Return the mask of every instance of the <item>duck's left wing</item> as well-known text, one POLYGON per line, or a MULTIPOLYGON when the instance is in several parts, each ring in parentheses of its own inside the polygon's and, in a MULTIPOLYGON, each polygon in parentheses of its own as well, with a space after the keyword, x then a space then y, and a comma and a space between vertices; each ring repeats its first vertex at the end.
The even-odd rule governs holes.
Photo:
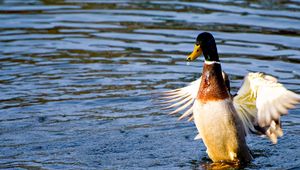
POLYGON ((187 86, 182 88, 180 88, 173 90, 167 91, 162 93, 162 97, 160 97, 161 102, 160 103, 168 106, 164 107, 164 109, 172 109, 177 108, 169 113, 171 114, 175 114, 180 112, 181 111, 186 110, 179 118, 180 121, 182 119, 188 117, 190 122, 193 118, 193 114, 192 116, 193 110, 193 106, 192 108, 195 99, 196 99, 200 84, 201 80, 201 76, 200 78, 192 82, 187 86))
POLYGON ((281 127, 280 118, 282 115, 287 114, 288 110, 289 109, 293 108, 296 104, 300 102, 300 96, 293 92, 286 89, 282 84, 278 83, 276 78, 262 73, 249 73, 245 78, 242 86, 238 92, 237 96, 233 97, 233 102, 238 114, 243 122, 245 128, 247 132, 256 132, 264 134, 268 136, 273 143, 277 143, 277 137, 283 135, 281 127))

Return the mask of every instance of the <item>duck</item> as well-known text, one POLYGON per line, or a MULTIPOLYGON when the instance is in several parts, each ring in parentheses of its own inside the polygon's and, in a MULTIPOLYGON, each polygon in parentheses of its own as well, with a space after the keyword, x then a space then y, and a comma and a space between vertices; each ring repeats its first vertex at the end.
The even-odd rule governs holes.
POLYGON ((169 114, 175 114, 185 111, 178 119, 188 118, 189 122, 193 120, 198 132, 195 138, 203 141, 209 158, 214 162, 250 163, 254 158, 246 142, 246 137, 251 134, 254 134, 267 137, 275 145, 278 141, 278 137, 282 137, 283 133, 281 122, 281 116, 285 115, 300 102, 300 95, 285 88, 275 77, 259 72, 249 72, 244 78, 244 80, 236 95, 232 95, 230 91, 230 82, 229 77, 222 69, 215 40, 212 34, 208 32, 202 32, 197 36, 193 52, 185 59, 190 62, 196 60, 199 56, 204 55, 204 60, 202 76, 185 87, 180 88, 163 92, 160 99, 165 109, 174 109, 169 114))

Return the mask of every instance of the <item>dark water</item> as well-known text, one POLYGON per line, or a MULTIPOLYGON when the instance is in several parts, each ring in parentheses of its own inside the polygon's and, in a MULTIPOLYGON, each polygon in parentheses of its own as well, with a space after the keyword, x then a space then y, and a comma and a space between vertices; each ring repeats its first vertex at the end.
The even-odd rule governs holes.
MULTIPOLYGON (((279 0, 265 1, 247 1, 215 0, 200 2, 184 0, 173 1, 119 0, 1 0, 0 13, 0 168, 7 169, 182 169, 205 169, 211 166, 202 142, 192 140, 197 133, 193 123, 178 121, 176 116, 170 116, 151 102, 153 93, 184 86, 199 77, 202 67, 202 59, 187 66, 184 58, 192 50, 195 36, 202 31, 209 31, 215 35, 225 71, 230 75, 234 93, 238 89, 245 74, 249 71, 263 71, 275 76, 288 88, 300 94, 300 1, 283 1, 279 0)), ((299 107, 283 118, 284 137, 274 146, 268 140, 257 137, 251 137, 248 142, 256 158, 246 169, 300 169, 300 111, 299 107)))

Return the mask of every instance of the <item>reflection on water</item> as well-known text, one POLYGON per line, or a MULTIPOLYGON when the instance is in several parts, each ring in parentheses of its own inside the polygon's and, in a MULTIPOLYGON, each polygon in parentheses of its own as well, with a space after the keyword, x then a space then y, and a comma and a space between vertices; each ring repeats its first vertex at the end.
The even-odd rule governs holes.
MULTIPOLYGON (((207 156, 202 142, 192 140, 197 132, 193 124, 184 121, 178 122, 176 117, 168 116, 166 112, 152 105, 150 94, 183 86, 199 77, 202 67, 200 61, 187 65, 184 59, 186 54, 192 50, 195 36, 201 31, 210 31, 215 35, 224 69, 230 76, 235 92, 247 71, 263 71, 275 76, 291 90, 300 93, 300 1, 244 1, 214 0, 201 2, 184 0, 172 1, 140 1, 122 0, 114 1, 92 0, 32 0, 28 1, 18 0, 2 0, 0 7, 0 82, 1 88, 0 123, 0 168, 40 169, 134 169, 138 168, 169 169, 207 169, 213 166, 207 156)), ((291 169, 300 167, 299 136, 300 123, 299 109, 294 109, 283 121, 285 136, 279 140, 279 145, 273 145, 267 140, 260 138, 249 138, 249 144, 255 155, 255 159, 248 169, 291 169)))

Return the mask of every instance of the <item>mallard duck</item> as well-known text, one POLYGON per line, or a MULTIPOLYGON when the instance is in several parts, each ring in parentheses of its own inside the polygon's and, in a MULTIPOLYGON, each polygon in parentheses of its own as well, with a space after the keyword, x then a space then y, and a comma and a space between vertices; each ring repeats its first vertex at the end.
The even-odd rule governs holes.
POLYGON ((275 77, 261 73, 249 73, 245 77, 242 85, 238 92, 234 96, 230 94, 230 85, 228 77, 226 73, 222 71, 221 65, 214 37, 209 32, 203 32, 197 37, 193 52, 187 57, 187 61, 193 61, 198 57, 203 54, 205 59, 202 74, 200 78, 185 87, 172 90, 163 93, 162 102, 169 105, 166 109, 174 108, 178 108, 169 114, 174 114, 184 110, 185 111, 178 119, 189 117, 190 122, 193 119, 199 133, 194 139, 202 139, 207 149, 207 153, 213 162, 238 162, 245 163, 250 162, 253 158, 249 149, 246 143, 246 136, 251 133, 267 136, 275 145, 277 142, 277 138, 283 135, 280 119, 282 115, 284 115, 300 101, 300 95, 286 89, 283 85, 279 83, 275 77))

